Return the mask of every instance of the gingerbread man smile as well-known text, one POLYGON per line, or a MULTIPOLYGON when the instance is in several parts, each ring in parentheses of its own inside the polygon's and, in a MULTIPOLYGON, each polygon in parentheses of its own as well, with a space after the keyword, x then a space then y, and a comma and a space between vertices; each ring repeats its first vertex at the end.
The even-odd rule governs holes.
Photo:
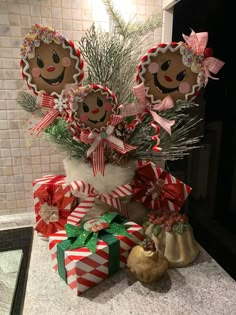
POLYGON ((97 124, 99 122, 104 122, 106 118, 107 112, 104 112, 106 113, 102 116, 103 117, 98 120, 94 120, 90 119, 87 119, 94 124, 97 124))
MULTIPOLYGON (((179 89, 177 88, 179 87, 173 88, 169 88, 162 86, 158 80, 157 73, 155 73, 154 75, 153 73, 153 78, 155 86, 158 88, 161 93, 166 94, 173 92, 179 89)), ((166 76, 166 78, 170 78, 172 76, 166 76)), ((169 80, 170 81, 173 79, 169 80)))
MULTIPOLYGON (((50 85, 51 85, 55 86, 59 84, 64 80, 65 68, 64 68, 61 74, 57 77, 53 79, 49 79, 44 77, 41 75, 40 76, 44 81, 50 85)), ((51 72, 52 71, 48 69, 51 69, 55 67, 48 67, 47 71, 51 72)))

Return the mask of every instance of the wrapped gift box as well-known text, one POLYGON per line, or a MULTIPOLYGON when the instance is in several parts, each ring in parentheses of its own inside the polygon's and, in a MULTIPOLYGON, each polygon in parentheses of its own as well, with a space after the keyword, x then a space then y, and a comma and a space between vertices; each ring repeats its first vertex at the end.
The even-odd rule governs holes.
POLYGON ((137 168, 135 174, 134 178, 133 191, 133 198, 139 201, 151 210, 166 209, 173 211, 179 211, 192 190, 192 188, 158 166, 151 162, 149 162, 141 165, 137 168))
POLYGON ((34 205, 36 220, 36 224, 35 229, 43 235, 47 237, 51 234, 59 230, 63 229, 69 215, 76 207, 78 204, 78 198, 72 195, 70 187, 66 182, 66 177, 63 175, 46 175, 41 178, 37 179, 33 181, 33 191, 34 205))
MULTIPOLYGON (((51 254, 54 269, 58 272, 61 277, 71 289, 73 289, 76 295, 80 295, 85 291, 94 286, 101 281, 121 268, 125 268, 130 249, 144 239, 143 227, 133 222, 125 222, 120 224, 128 233, 127 235, 123 235, 112 233, 113 225, 111 224, 109 228, 101 231, 102 237, 99 232, 94 252, 88 245, 72 249, 68 249, 71 245, 70 237, 68 237, 68 232, 64 231, 59 231, 49 236, 49 247, 51 254), (110 244, 109 236, 113 237, 113 244, 110 244), (103 237, 109 234, 108 239, 103 237), (105 232, 110 229, 110 233, 105 232)), ((80 227, 68 224, 67 224, 66 229, 70 228, 75 229, 80 227)), ((118 214, 112 213, 112 217, 120 217, 118 214)), ((103 218, 108 214, 106 214, 98 218, 103 218)), ((81 240, 81 234, 77 239, 81 240)), ((92 219, 87 222, 93 221, 92 219)))

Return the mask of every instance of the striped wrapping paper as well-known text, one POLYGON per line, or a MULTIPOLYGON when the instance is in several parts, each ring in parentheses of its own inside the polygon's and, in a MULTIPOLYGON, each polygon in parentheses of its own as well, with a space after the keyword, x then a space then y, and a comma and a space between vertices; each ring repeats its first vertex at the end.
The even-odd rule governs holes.
MULTIPOLYGON (((66 250, 64 256, 64 262, 66 270, 67 280, 67 284, 74 292, 78 296, 101 281, 109 276, 108 270, 109 256, 109 252, 108 245, 100 239, 97 244, 96 252, 92 253, 88 248, 84 247, 72 250, 66 250)), ((127 222, 123 225, 128 226, 127 231, 131 234, 130 237, 119 235, 113 235, 120 240, 120 268, 126 267, 127 258, 130 250, 144 238, 143 227, 133 222, 127 222)), ((49 248, 51 255, 54 270, 58 272, 57 251, 57 244, 67 239, 66 232, 64 231, 59 231, 49 236, 49 248)))
POLYGON ((75 207, 78 203, 78 198, 74 197, 71 192, 70 187, 71 186, 67 184, 65 180, 66 177, 63 175, 46 175, 41 178, 37 179, 33 181, 33 191, 34 205, 36 217, 36 222, 38 222, 41 218, 39 214, 41 203, 38 197, 38 192, 44 188, 45 186, 50 188, 53 192, 53 193, 57 193, 60 189, 61 190, 63 191, 59 193, 63 193, 64 197, 63 204, 64 204, 63 211, 67 211, 70 213, 75 207))
MULTIPOLYGON (((153 192, 152 196, 152 200, 147 202, 147 193, 144 193, 141 197, 139 196, 138 200, 152 210, 158 210, 158 198, 155 193, 155 186, 164 173, 165 173, 163 185, 177 185, 181 188, 182 194, 180 199, 176 202, 172 200, 164 199, 161 200, 161 206, 172 211, 179 211, 188 197, 192 190, 192 188, 180 180, 153 163, 148 161, 143 162, 139 160, 139 165, 136 171, 136 175, 140 171, 145 175, 149 172, 151 166, 153 173, 151 181, 147 176, 148 182, 144 183, 147 190, 150 188, 153 192)), ((139 179, 138 175, 135 176, 139 179)), ((134 186, 135 188, 135 183, 134 186)))

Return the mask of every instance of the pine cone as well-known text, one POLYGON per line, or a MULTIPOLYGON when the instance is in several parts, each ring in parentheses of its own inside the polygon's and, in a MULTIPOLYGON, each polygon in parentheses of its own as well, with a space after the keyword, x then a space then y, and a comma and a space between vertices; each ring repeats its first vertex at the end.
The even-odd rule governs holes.
POLYGON ((115 128, 113 134, 114 132, 114 136, 123 141, 126 141, 128 137, 128 132, 126 128, 126 123, 124 122, 120 122, 115 128))
POLYGON ((105 155, 105 159, 106 163, 111 163, 109 164, 115 165, 122 166, 126 164, 130 161, 130 158, 128 153, 124 154, 122 154, 110 148, 107 148, 106 151, 105 155))

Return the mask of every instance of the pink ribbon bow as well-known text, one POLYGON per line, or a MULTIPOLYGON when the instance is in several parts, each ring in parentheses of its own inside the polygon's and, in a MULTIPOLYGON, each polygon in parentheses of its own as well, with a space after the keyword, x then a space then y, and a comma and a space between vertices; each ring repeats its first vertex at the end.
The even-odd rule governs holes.
MULTIPOLYGON (((189 36, 182 34, 183 37, 186 43, 189 47, 196 55, 200 55, 204 56, 205 50, 207 45, 208 37, 208 33, 206 32, 195 33, 192 29, 190 36, 189 36)), ((205 73, 205 86, 207 83, 209 78, 216 80, 218 80, 218 78, 212 76, 211 73, 216 74, 217 74, 224 64, 224 62, 216 58, 212 57, 207 57, 202 60, 205 73)))
POLYGON ((151 114, 155 122, 156 122, 171 135, 171 126, 175 124, 175 120, 168 120, 162 117, 155 112, 156 111, 161 111, 169 109, 173 107, 174 103, 171 97, 170 96, 166 96, 162 101, 160 101, 156 104, 150 104, 146 98, 145 95, 145 87, 143 83, 142 83, 132 88, 132 90, 138 101, 138 103, 132 103, 128 104, 120 105, 120 108, 122 108, 122 116, 126 117, 136 115, 141 113, 145 111, 146 110, 151 114))
POLYGON ((70 214, 67 219, 67 223, 75 225, 79 223, 82 218, 91 210, 94 204, 96 199, 98 199, 116 209, 122 212, 122 204, 120 198, 127 196, 132 195, 132 188, 130 184, 121 185, 116 187, 115 189, 110 192, 106 193, 98 193, 94 187, 88 183, 86 183, 83 181, 73 181, 70 185, 72 194, 76 197, 83 199, 79 204, 70 214))
POLYGON ((51 109, 50 111, 46 113, 42 119, 30 130, 35 131, 36 131, 37 136, 41 133, 43 129, 47 128, 55 119, 56 117, 61 116, 63 112, 67 107, 67 99, 65 98, 61 95, 57 98, 54 97, 43 92, 41 101, 40 106, 43 107, 51 109))
POLYGON ((126 153, 137 148, 137 146, 130 145, 125 143, 113 135, 112 134, 116 125, 122 121, 123 117, 119 115, 112 115, 111 118, 110 123, 104 131, 98 132, 93 131, 89 133, 81 131, 80 141, 87 143, 92 143, 90 147, 87 151, 87 157, 92 156, 92 164, 93 168, 94 176, 99 172, 104 175, 105 166, 105 162, 104 151, 106 145, 109 145, 113 149, 114 149, 122 154, 126 153))

